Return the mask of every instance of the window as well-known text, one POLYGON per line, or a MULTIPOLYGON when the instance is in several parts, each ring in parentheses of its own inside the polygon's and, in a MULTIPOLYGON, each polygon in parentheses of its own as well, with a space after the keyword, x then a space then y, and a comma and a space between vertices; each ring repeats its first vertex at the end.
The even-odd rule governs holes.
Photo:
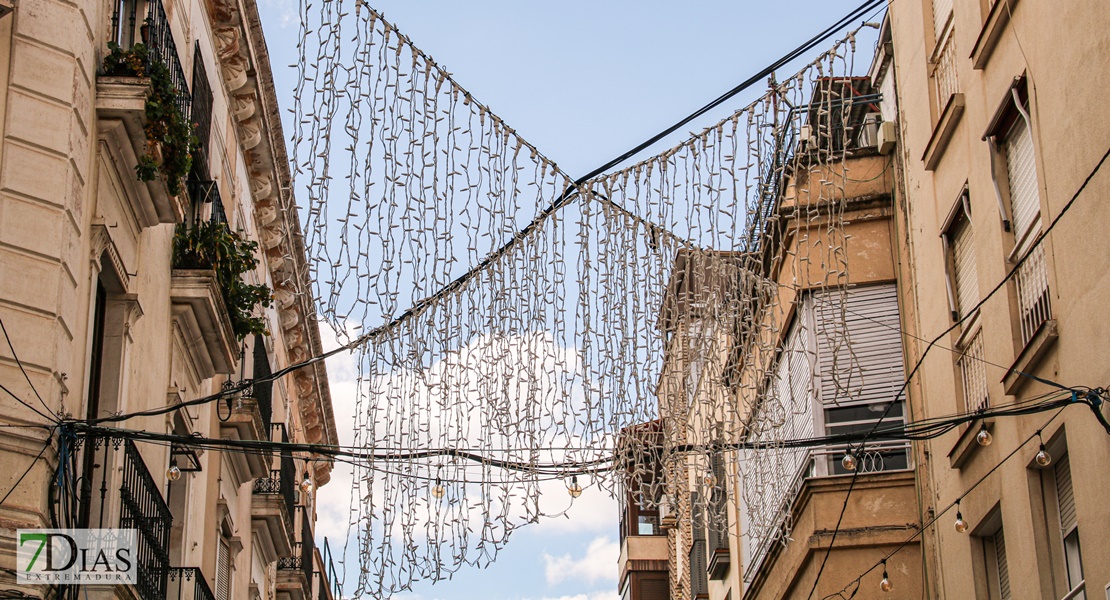
POLYGON ((953 4, 952 0, 932 0, 932 11, 935 39, 939 39, 943 34, 953 15, 953 4))
POLYGON ((1080 538, 1077 521, 1077 515, 1074 501, 1073 484, 1069 456, 1065 453, 1060 457, 1054 469, 1058 510, 1060 519, 1060 533, 1062 540, 1063 552, 1066 571, 1066 580, 1069 591, 1068 598, 1082 598, 1082 592, 1077 592, 1084 583, 1080 538))
POLYGON ((230 597, 230 548, 228 543, 224 537, 220 536, 218 542, 216 562, 216 588, 215 590, 216 600, 228 600, 230 597))
POLYGON ((1015 276, 1021 340, 1023 346, 1029 343, 1042 325, 1050 319, 1051 311, 1046 262, 1043 247, 1034 245, 1042 230, 1042 225, 1034 146, 1031 132, 1025 82, 1023 78, 1017 78, 1009 89, 1000 108, 992 119, 985 136, 992 150, 992 173, 1005 225, 1013 228, 1014 246, 1009 257, 1009 261, 1022 263, 1015 276), (1001 189, 1003 180, 1008 190, 1009 202, 1009 216, 1005 212, 1001 189), (1000 162, 1004 163, 1006 172, 1002 172, 1000 162))
POLYGON ((969 315, 980 299, 974 238, 974 233, 971 221, 971 212, 968 191, 965 187, 945 226, 941 236, 946 255, 946 269, 948 298, 953 320, 958 320, 969 315))
MULTIPOLYGON (((764 442, 811 437, 815 435, 868 432, 882 419, 884 424, 896 424, 905 420, 903 402, 892 403, 905 378, 896 285, 884 284, 812 292, 801 299, 775 365, 747 427, 747 441, 764 442)), ((750 581, 772 542, 789 534, 788 511, 805 478, 847 473, 840 463, 848 448, 841 446, 818 449, 778 449, 741 452, 741 521, 744 579, 750 581)), ((906 442, 878 442, 867 445, 858 466, 864 473, 909 468, 906 442)))
POLYGON ((992 536, 994 559, 994 565, 997 576, 998 586, 998 597, 1002 600, 1009 600, 1011 597, 1011 593, 1004 534, 1003 530, 1000 527, 997 532, 992 536))
POLYGON ((989 404, 989 397, 986 367, 984 360, 984 345, 981 329, 976 331, 962 347, 963 351, 957 362, 960 372, 963 394, 965 412, 971 413, 986 408, 989 404))

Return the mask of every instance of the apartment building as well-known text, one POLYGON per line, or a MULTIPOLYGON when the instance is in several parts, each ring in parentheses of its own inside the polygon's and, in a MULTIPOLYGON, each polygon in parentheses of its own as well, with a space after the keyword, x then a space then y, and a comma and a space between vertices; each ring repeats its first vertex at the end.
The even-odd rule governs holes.
POLYGON ((82 598, 237 598, 332 599, 340 597, 329 550, 314 537, 316 490, 330 479, 331 460, 283 451, 245 451, 189 444, 190 437, 335 445, 337 438, 324 365, 300 369, 219 402, 189 404, 247 379, 261 378, 321 353, 321 339, 308 286, 306 262, 265 42, 255 0, 122 0, 115 2, 23 0, 0 19, 0 313, 7 338, 0 353, 0 381, 8 391, 0 401, 0 488, 11 493, 0 506, 0 589, 18 589, 30 597, 61 597, 77 589, 15 584, 15 531, 22 528, 73 527, 137 529, 137 585, 81 587, 82 598), (177 436, 157 444, 119 431, 69 438, 67 430, 36 427, 62 418, 87 422, 134 413, 99 426, 177 436))
MULTIPOLYGON (((1110 221, 1110 172, 1096 170, 1110 143, 1110 122, 1101 106, 1109 81, 1103 65, 1110 53, 1110 12, 1099 2, 1047 3, 1011 0, 891 2, 887 48, 894 56, 900 137, 898 155, 906 202, 898 204, 906 224, 899 237, 906 281, 902 300, 912 316, 906 351, 913 364, 925 357, 909 397, 917 420, 1045 400, 1047 394, 1070 394, 1058 387, 1104 386, 1108 378, 1107 351, 1106 262, 1110 249, 1102 230, 1110 221), (940 336, 927 356, 928 342, 940 336)), ((1110 550, 1106 546, 1110 511, 1105 502, 1110 486, 1105 467, 1110 456, 1110 438, 1086 406, 1077 406, 1055 413, 982 419, 919 446, 919 479, 926 512, 942 515, 923 537, 928 576, 918 595, 934 598, 1110 598, 1110 550)))

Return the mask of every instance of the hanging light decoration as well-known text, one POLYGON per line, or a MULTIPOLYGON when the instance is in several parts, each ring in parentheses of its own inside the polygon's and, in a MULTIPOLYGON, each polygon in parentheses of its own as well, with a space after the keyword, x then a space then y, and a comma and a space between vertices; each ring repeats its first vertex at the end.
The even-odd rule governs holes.
POLYGON ((957 501, 957 513, 956 520, 954 526, 956 532, 961 533, 965 533, 968 529, 968 523, 964 519, 961 512, 959 507, 960 505, 959 501, 957 501))
POLYGON ((577 498, 581 496, 582 492, 582 488, 577 479, 576 475, 571 477, 571 481, 567 488, 569 495, 573 498, 577 498))
POLYGON ((304 474, 304 478, 300 484, 300 488, 303 492, 307 494, 311 493, 313 488, 313 484, 308 473, 307 469, 304 474))
POLYGON ((982 423, 979 431, 976 436, 976 440, 978 444, 985 447, 991 445, 993 438, 991 434, 987 429, 985 423, 982 423))
POLYGON ((1038 452, 1035 457, 1035 460, 1038 465, 1042 467, 1046 467, 1050 465, 1052 461, 1052 458, 1048 451, 1043 443, 1041 443, 1038 452))
POLYGON ((168 480, 172 482, 180 479, 182 475, 182 471, 180 469, 177 465, 176 459, 171 461, 171 464, 166 474, 168 480))
POLYGON ((885 558, 882 562, 883 566, 883 575, 882 579, 880 583, 880 587, 881 591, 886 592, 892 592, 893 586, 889 578, 888 572, 886 566, 886 561, 885 558))
POLYGON ((849 450, 842 459, 841 463, 844 469, 848 471, 855 471, 858 465, 857 459, 853 452, 849 450))

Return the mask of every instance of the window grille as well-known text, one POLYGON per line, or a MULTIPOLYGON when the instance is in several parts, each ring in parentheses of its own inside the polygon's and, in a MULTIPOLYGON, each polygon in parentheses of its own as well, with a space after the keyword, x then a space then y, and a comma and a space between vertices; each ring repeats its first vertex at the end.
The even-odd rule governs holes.
POLYGON ((989 404, 989 398, 986 368, 984 361, 984 346, 982 333, 979 329, 964 346, 963 354, 958 361, 963 388, 964 406, 966 412, 971 413, 987 408, 989 404))

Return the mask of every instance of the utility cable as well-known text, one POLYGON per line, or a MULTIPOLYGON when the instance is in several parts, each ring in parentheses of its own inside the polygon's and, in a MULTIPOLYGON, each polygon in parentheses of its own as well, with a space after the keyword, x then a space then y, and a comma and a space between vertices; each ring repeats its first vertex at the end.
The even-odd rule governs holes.
MULTIPOLYGON (((1070 210, 1110 155, 1110 148, 1107 148, 1102 157, 1058 214, 1053 218, 1048 227, 1044 229, 1030 245, 1030 250, 1017 260, 1005 276, 994 286, 990 292, 950 326, 930 341, 890 403, 872 428, 872 433, 888 415, 895 402, 900 400, 914 376, 918 373, 930 351, 943 338, 965 322, 973 314, 1005 286, 1017 273, 1033 253, 1032 250, 1041 244, 1064 216, 1070 210)), ((833 547, 830 542, 808 598, 812 598, 815 592, 825 565, 833 547)), ((1023 376, 1047 385, 1063 388, 1060 384, 1026 373, 1021 373, 1023 376)), ((1092 409, 1103 426, 1110 434, 1110 427, 1098 408, 1092 405, 1092 409)), ((847 506, 852 489, 850 485, 844 501, 844 507, 847 506)), ((839 528, 839 522, 833 533, 834 541, 839 528)))
POLYGON ((2 319, 0 319, 0 331, 2 331, 13 358, 32 391, 44 408, 54 418, 47 420, 56 421, 59 416, 51 410, 37 390, 31 380, 13 345, 2 319))
POLYGON ((31 463, 9 490, 0 501, 0 505, 1 507, 4 503, 17 488, 23 480, 31 471, 42 457, 46 450, 51 445, 53 433, 52 431, 48 436, 42 448, 31 462, 31 463))

